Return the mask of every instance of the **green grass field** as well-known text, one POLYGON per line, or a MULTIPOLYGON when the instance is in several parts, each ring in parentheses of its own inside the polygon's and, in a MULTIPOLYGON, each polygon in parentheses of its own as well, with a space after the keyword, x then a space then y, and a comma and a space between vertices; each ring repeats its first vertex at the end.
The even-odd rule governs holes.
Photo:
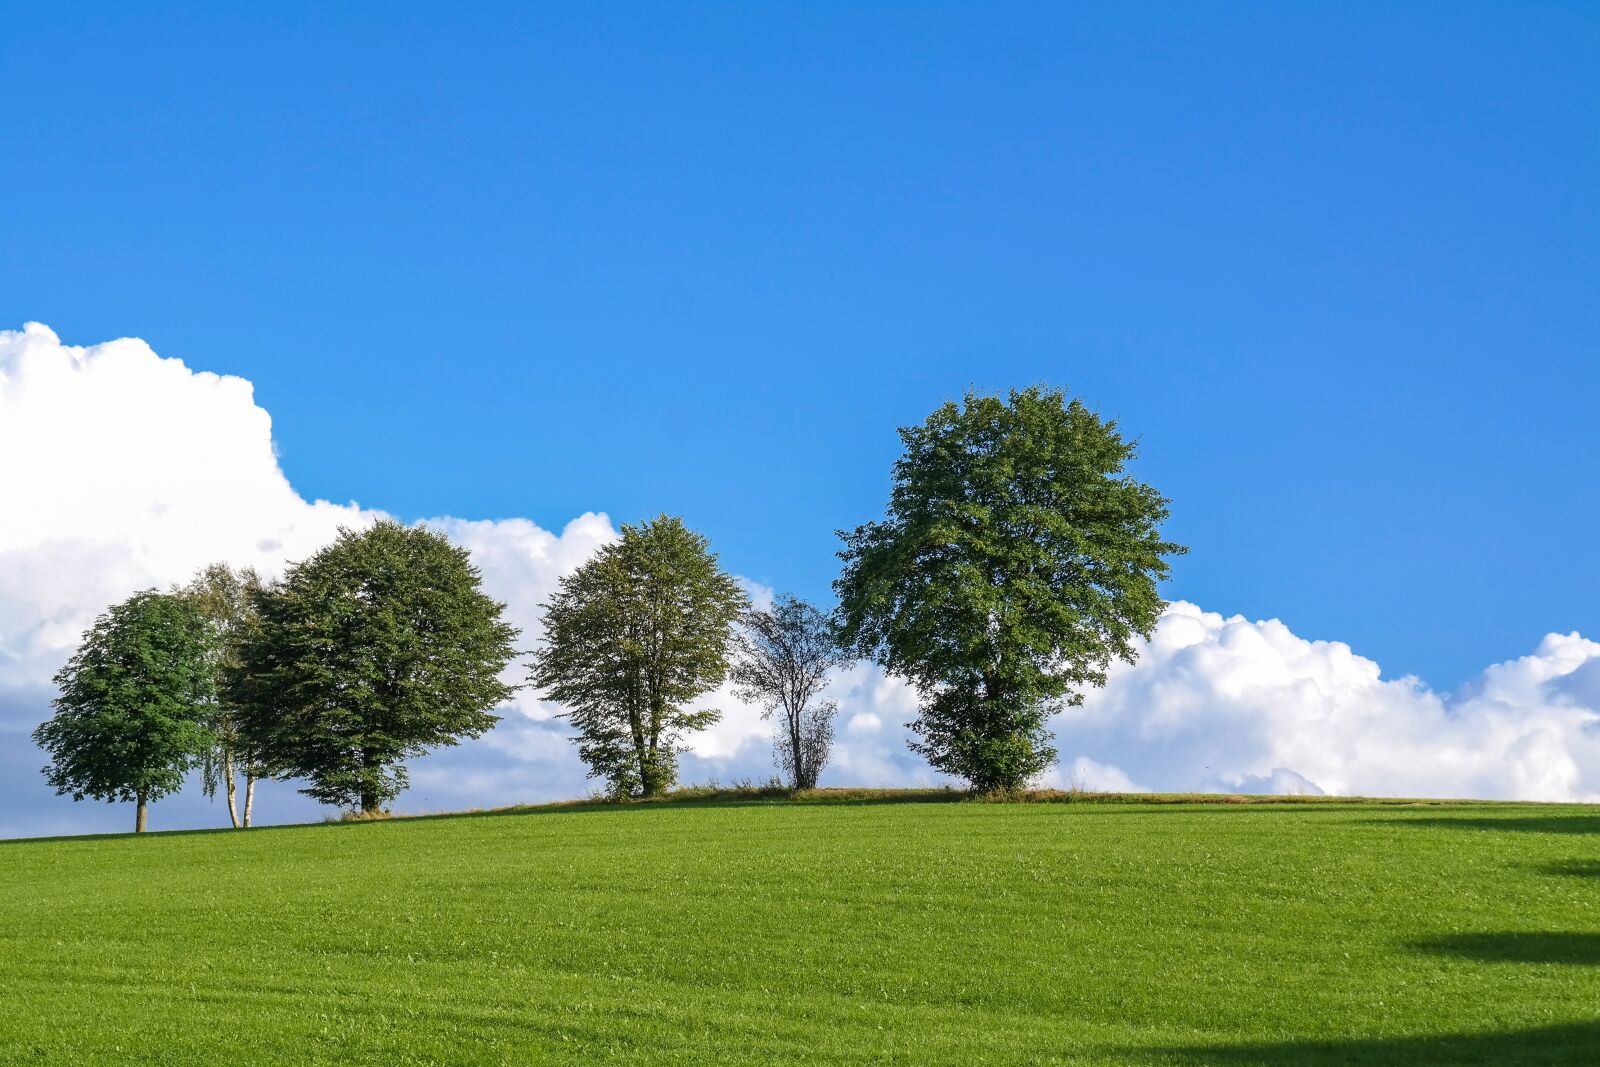
POLYGON ((830 802, 688 802, 203 833, 0 842, 0 1061, 21 1063, 1120 1064, 1600 1064, 1600 808, 1506 805, 992 803, 835 799, 830 802))

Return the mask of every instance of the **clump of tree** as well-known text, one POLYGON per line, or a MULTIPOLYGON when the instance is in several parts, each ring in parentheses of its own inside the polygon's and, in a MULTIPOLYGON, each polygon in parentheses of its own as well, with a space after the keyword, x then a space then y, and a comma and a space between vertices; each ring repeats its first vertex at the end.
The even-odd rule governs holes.
POLYGON ((622 526, 621 537, 561 580, 557 593, 544 606, 544 638, 535 656, 530 678, 545 698, 567 705, 566 715, 576 728, 579 751, 594 777, 606 780, 613 796, 658 796, 676 781, 679 745, 686 734, 717 722, 720 712, 708 709, 690 710, 687 705, 725 680, 733 624, 748 604, 735 580, 722 571, 705 537, 687 528, 679 518, 661 515, 649 522, 622 526))
POLYGON ((60 795, 136 804, 135 831, 146 831, 148 805, 180 789, 186 774, 211 745, 210 725, 215 697, 215 634, 189 598, 146 589, 107 610, 94 623, 77 652, 54 677, 60 693, 53 703, 54 715, 34 731, 33 740, 52 757, 44 776, 60 795))
POLYGON ((761 704, 764 718, 778 715, 773 747, 775 762, 795 790, 814 788, 830 754, 837 703, 819 698, 832 671, 851 662, 851 656, 840 644, 832 619, 811 605, 788 594, 777 597, 770 610, 750 610, 737 640, 738 658, 730 674, 739 698, 761 704))
POLYGON ((981 792, 1020 788, 1054 761, 1046 718, 1062 704, 1080 703, 1086 687, 1103 685, 1110 661, 1135 659, 1134 637, 1148 637, 1164 606, 1156 585, 1168 572, 1167 558, 1187 550, 1163 539, 1158 526, 1169 516, 1167 498, 1125 473, 1136 447, 1109 422, 1060 391, 1036 387, 999 397, 971 394, 939 408, 922 424, 899 431, 906 450, 896 465, 886 518, 845 533, 839 593, 842 640, 913 683, 922 697, 912 748, 940 770, 965 779, 981 792))
POLYGON ((324 803, 377 814, 408 782, 404 760, 484 734, 499 719, 492 711, 516 690, 499 678, 515 654, 516 629, 502 620, 503 605, 481 592, 481 577, 466 551, 429 530, 384 520, 362 531, 342 529, 334 542, 288 570, 280 584, 250 594, 258 619, 239 648, 239 665, 231 674, 226 696, 239 711, 240 735, 276 778, 306 778, 304 793, 324 803))
POLYGON ((226 681, 240 670, 242 647, 251 639, 259 623, 255 606, 264 586, 254 568, 234 569, 223 562, 204 567, 178 594, 186 598, 210 628, 210 667, 214 681, 207 723, 209 740, 199 757, 202 788, 208 799, 223 790, 231 823, 236 828, 251 826, 256 782, 267 774, 262 752, 244 735, 242 711, 229 693, 226 681), (241 774, 245 780, 243 810, 237 804, 237 779, 241 774))
MULTIPOLYGON (((1126 472, 1136 448, 1116 427, 1060 391, 1037 387, 998 397, 969 394, 899 433, 904 444, 885 518, 846 532, 833 618, 789 595, 756 612, 701 536, 670 515, 622 528, 621 537, 563 579, 548 604, 529 679, 575 725, 580 755, 616 796, 656 796, 675 783, 683 739, 719 720, 719 711, 692 705, 730 676, 737 694, 776 718, 774 758, 794 789, 814 788, 830 753, 837 706, 821 697, 831 672, 863 654, 913 683, 921 696, 912 750, 983 792, 1022 787, 1054 761, 1048 715, 1104 682, 1111 662, 1135 659, 1135 639, 1149 636, 1164 607, 1157 585, 1183 547, 1162 539, 1169 501, 1126 472)), ((60 794, 137 803, 136 828, 146 829, 148 803, 174 792, 196 766, 208 797, 223 790, 233 826, 249 826, 258 778, 306 779, 303 792, 324 803, 376 815, 407 785, 406 760, 487 732, 516 687, 503 681, 517 637, 465 551, 426 529, 382 521, 362 531, 349 530, 269 587, 253 572, 215 564, 169 595, 147 589, 103 613, 59 674, 54 716, 33 734, 52 759, 44 774, 60 794), (246 782, 242 818, 235 798, 240 774, 246 782)))

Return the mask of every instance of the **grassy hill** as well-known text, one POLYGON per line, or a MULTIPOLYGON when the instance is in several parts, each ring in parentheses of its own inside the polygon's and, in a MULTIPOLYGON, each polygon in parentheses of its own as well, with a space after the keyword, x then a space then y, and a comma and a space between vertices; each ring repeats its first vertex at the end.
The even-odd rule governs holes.
POLYGON ((984 803, 849 794, 808 803, 767 801, 559 807, 514 813, 224 832, 0 842, 0 1061, 26 1063, 590 1063, 1543 1064, 1600 1063, 1600 808, 1512 805, 984 803))

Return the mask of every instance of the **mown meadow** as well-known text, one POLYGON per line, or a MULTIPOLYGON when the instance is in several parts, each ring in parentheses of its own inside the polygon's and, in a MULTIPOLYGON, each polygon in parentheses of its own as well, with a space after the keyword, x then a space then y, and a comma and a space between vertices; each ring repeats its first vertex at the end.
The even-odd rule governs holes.
POLYGON ((1600 808, 1499 804, 988 803, 930 795, 822 794, 808 802, 764 799, 558 806, 504 813, 228 831, 0 842, 0 1061, 21 1063, 948 1064, 1588 1064, 1600 1062, 1600 808))

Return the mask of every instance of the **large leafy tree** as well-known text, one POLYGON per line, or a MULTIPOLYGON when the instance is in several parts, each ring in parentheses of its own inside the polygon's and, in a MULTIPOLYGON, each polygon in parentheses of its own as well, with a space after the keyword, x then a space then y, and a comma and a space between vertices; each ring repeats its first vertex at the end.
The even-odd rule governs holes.
POLYGON ((258 574, 250 567, 235 569, 224 563, 215 563, 200 570, 188 584, 177 591, 195 607, 212 631, 212 667, 217 683, 209 723, 211 743, 202 754, 200 764, 202 788, 206 796, 214 797, 220 788, 224 793, 230 820, 235 828, 251 826, 255 785, 266 772, 259 753, 244 735, 241 710, 229 695, 224 681, 239 669, 242 648, 259 623, 254 602, 264 588, 258 574), (237 801, 237 777, 242 774, 245 780, 242 814, 237 801))
POLYGON ((962 404, 946 403, 921 424, 899 431, 906 450, 896 465, 886 518, 842 534, 844 571, 837 583, 843 639, 916 685, 922 700, 912 747, 938 769, 963 778, 982 791, 1017 788, 1049 766, 1055 758, 1045 720, 1058 706, 1080 702, 1086 687, 1102 685, 1112 659, 1134 660, 1134 638, 1149 635, 1164 606, 1156 586, 1168 573, 1167 558, 1186 551, 1159 534, 1169 501, 1125 472, 1136 448, 1116 427, 1061 391, 1036 387, 997 397, 967 393, 962 404))
POLYGON ((764 717, 779 716, 774 741, 774 758, 795 789, 813 789, 831 750, 836 703, 819 697, 832 671, 850 662, 850 653, 839 644, 832 620, 815 607, 789 594, 777 597, 770 609, 749 611, 738 639, 738 657, 730 675, 740 698, 761 703, 764 717))
POLYGON ((680 519, 663 515, 639 525, 623 525, 621 537, 564 579, 545 608, 543 641, 535 656, 531 679, 545 697, 568 706, 567 715, 578 731, 579 751, 594 776, 608 780, 613 796, 660 795, 676 780, 678 744, 685 733, 706 727, 720 717, 716 710, 688 710, 686 705, 725 679, 733 623, 748 604, 736 581, 722 571, 705 537, 687 528, 680 519))
POLYGON ((150 590, 137 593, 103 613, 84 636, 83 644, 54 678, 59 690, 53 717, 37 728, 32 737, 53 759, 43 772, 59 795, 136 803, 135 831, 146 830, 148 804, 180 789, 186 773, 211 743, 208 725, 214 690, 212 631, 188 599, 150 590))
POLYGON ((403 760, 483 734, 499 719, 492 711, 515 691, 499 677, 513 656, 517 630, 502 620, 503 605, 484 594, 468 553, 432 531, 384 520, 363 531, 342 530, 333 543, 289 569, 281 583, 253 595, 259 621, 243 645, 227 694, 240 710, 243 735, 275 777, 308 779, 304 793, 322 802, 376 813, 408 783, 403 760))

